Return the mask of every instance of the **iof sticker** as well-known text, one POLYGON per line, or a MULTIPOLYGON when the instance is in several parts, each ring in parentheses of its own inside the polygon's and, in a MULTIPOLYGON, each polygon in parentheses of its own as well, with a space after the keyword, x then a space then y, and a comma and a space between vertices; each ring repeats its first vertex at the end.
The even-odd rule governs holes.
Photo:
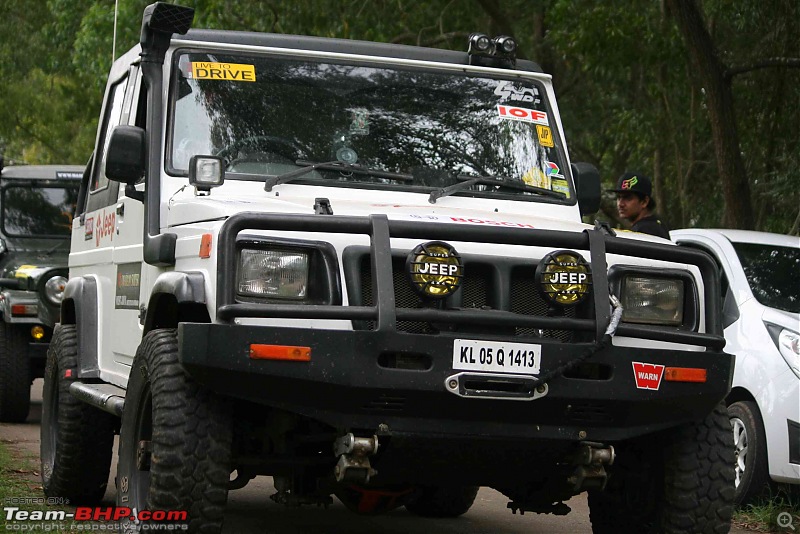
POLYGON ((256 80, 255 65, 227 63, 211 62, 192 62, 192 78, 197 79, 234 81, 255 82, 256 80))
POLYGON ((514 120, 545 125, 549 125, 547 113, 543 111, 536 110, 511 106, 499 105, 498 103, 497 107, 498 113, 501 119, 514 120))
POLYGON ((665 367, 664 365, 660 365, 640 362, 632 362, 633 369, 637 389, 657 390, 659 389, 665 367))
POLYGON ((536 127, 540 145, 544 147, 554 148, 554 143, 551 130, 549 126, 537 125, 536 127))

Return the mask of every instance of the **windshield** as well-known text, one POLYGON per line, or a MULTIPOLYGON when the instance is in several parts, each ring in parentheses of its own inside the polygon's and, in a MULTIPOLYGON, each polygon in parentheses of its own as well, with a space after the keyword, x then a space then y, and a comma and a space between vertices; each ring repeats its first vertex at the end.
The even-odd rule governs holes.
POLYGON ((21 238, 48 238, 57 237, 70 238, 72 219, 78 196, 78 183, 73 186, 49 186, 43 187, 31 185, 14 185, 3 188, 1 203, 3 233, 7 236, 21 238))
POLYGON ((167 166, 173 174, 185 174, 192 154, 223 156, 227 173, 240 173, 243 180, 289 172, 303 165, 322 162, 342 162, 366 169, 409 175, 413 179, 400 181, 363 172, 349 172, 332 166, 316 168, 292 182, 426 192, 460 183, 459 176, 497 177, 565 194, 545 198, 533 192, 479 182, 455 194, 572 203, 574 195, 564 170, 566 165, 556 132, 556 121, 546 101, 544 87, 534 80, 503 80, 452 72, 328 63, 257 56, 202 53, 177 54, 172 85, 172 129, 167 166))
POLYGON ((800 312, 800 285, 796 276, 800 271, 800 248, 796 248, 746 243, 732 243, 739 258, 752 291, 756 299, 762 304, 769 307, 791 312, 800 312))

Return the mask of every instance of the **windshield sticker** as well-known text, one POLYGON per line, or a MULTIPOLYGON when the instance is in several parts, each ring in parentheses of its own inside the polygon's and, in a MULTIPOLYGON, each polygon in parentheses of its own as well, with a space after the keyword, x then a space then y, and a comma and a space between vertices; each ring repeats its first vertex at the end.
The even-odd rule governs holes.
POLYGON ((115 309, 124 309, 139 310, 139 305, 140 291, 141 263, 119 264, 117 271, 117 275, 115 299, 115 309))
POLYGON ((554 143, 551 130, 549 126, 536 125, 536 127, 540 145, 544 147, 552 148, 554 147, 554 143))
POLYGON ((61 171, 56 171, 56 179, 81 179, 83 174, 83 173, 79 172, 61 171))
POLYGON ((527 88, 526 87, 518 88, 511 81, 500 81, 494 92, 494 94, 500 97, 504 101, 514 101, 525 102, 540 103, 539 92, 537 87, 527 88))
POLYGON ((537 167, 533 167, 522 176, 522 180, 526 185, 547 189, 551 189, 550 178, 542 170, 537 167))
POLYGON ((255 65, 227 63, 209 62, 191 62, 192 69, 191 78, 198 79, 235 81, 256 82, 255 65))
POLYGON ((354 135, 369 135, 369 111, 365 108, 356 108, 352 110, 352 120, 350 125, 349 132, 354 135))
POLYGON ((549 125, 547 114, 546 112, 537 110, 501 105, 497 105, 498 113, 501 119, 515 120, 546 125, 549 125))
POLYGON ((563 178, 563 175, 561 174, 559 166, 556 163, 547 161, 546 164, 546 172, 549 178, 556 177, 563 178))
POLYGON ((562 193, 568 198, 570 198, 570 190, 566 179, 560 178, 551 178, 551 188, 553 191, 562 193))

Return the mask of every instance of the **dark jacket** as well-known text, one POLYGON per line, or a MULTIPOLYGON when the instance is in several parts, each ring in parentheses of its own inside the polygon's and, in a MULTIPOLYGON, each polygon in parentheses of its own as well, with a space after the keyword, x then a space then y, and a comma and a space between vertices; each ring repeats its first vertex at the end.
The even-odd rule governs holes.
POLYGON ((658 236, 670 240, 669 229, 665 223, 656 215, 651 215, 641 219, 632 225, 632 230, 634 231, 658 236))

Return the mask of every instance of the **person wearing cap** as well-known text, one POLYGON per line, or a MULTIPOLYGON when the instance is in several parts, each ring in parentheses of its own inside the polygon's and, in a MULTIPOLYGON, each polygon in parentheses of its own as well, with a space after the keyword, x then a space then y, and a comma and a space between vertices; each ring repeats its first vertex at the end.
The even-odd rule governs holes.
POLYGON ((616 189, 608 190, 617 194, 617 207, 619 215, 631 222, 633 231, 659 236, 666 239, 670 239, 668 226, 655 213, 656 203, 652 195, 652 183, 646 175, 636 172, 625 172, 618 180, 616 189))

